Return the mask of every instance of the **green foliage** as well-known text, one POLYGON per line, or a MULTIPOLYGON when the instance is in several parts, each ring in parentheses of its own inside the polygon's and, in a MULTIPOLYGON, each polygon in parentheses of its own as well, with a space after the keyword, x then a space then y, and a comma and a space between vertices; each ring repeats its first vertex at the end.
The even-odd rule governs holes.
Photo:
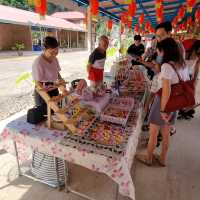
POLYGON ((116 54, 117 50, 115 47, 110 47, 107 51, 107 55, 108 57, 112 57, 116 54))
POLYGON ((28 1, 26 0, 0 0, 0 4, 3 5, 10 6, 26 10, 30 10, 30 6, 28 5, 28 1))
POLYGON ((22 73, 16 80, 15 83, 18 85, 24 81, 28 81, 31 77, 31 73, 29 72, 24 72, 26 73, 22 73))
POLYGON ((96 25, 96 30, 97 38, 101 36, 102 35, 107 35, 107 29, 105 20, 101 18, 100 17, 96 25))
POLYGON ((15 43, 15 44, 12 48, 12 50, 16 50, 19 51, 24 49, 25 47, 24 43, 15 43))
MULTIPOLYGON (((0 0, 0 4, 3 5, 14 7, 25 10, 34 11, 34 6, 32 6, 28 4, 28 0, 0 0)), ((52 3, 48 2, 47 7, 47 14, 50 15, 54 13, 55 12, 59 11, 63 11, 67 10, 67 9, 60 5, 56 5, 52 3)))

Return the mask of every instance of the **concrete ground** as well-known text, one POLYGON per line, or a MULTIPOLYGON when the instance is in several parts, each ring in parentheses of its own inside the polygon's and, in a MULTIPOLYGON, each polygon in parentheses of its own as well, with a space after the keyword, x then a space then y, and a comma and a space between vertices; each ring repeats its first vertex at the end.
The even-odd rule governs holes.
MULTIPOLYGON (((31 73, 32 68, 32 64, 38 55, 34 55, 18 57, 6 58, 2 59, 0 54, 0 114, 0 120, 4 119, 17 112, 23 109, 27 109, 33 105, 33 97, 32 97, 34 85, 30 76, 26 81, 21 81, 18 85, 15 81, 24 74, 31 73)), ((60 52, 58 58, 61 68, 61 73, 62 77, 66 80, 70 82, 75 79, 80 78, 87 78, 86 71, 86 66, 88 58, 88 51, 72 51, 70 52, 64 52, 66 53, 60 52)))
MULTIPOLYGON (((190 121, 177 121, 177 134, 171 137, 170 149, 168 157, 167 167, 163 168, 153 167, 147 167, 137 162, 135 164, 131 171, 136 189, 136 200, 200 200, 200 161, 199 157, 200 147, 200 130, 199 132, 200 124, 200 108, 194 118, 190 121)), ((24 177, 17 177, 17 171, 15 158, 1 150, 0 155, 0 200, 54 200, 52 199, 61 200, 80 200, 84 199, 71 194, 67 194, 62 191, 60 192, 43 184, 24 177)), ((107 177, 78 166, 71 165, 70 168, 72 180, 71 180, 73 188, 83 192, 98 200, 114 200, 116 189, 116 185, 107 177)), ((119 200, 124 200, 127 199, 120 196, 119 200)))
MULTIPOLYGON (((147 167, 135 161, 134 166, 131 171, 136 190, 136 200, 200 200, 200 158, 199 154, 200 150, 200 109, 198 109, 194 119, 190 121, 177 121, 176 127, 177 131, 176 135, 171 137, 169 154, 168 157, 167 167, 163 168, 151 167, 147 167)), ((0 200, 71 200, 82 200, 84 199, 71 194, 67 194, 62 191, 60 192, 43 184, 24 177, 17 177, 17 168, 15 158, 4 151, 0 149, 0 200)), ((99 174, 78 166, 71 165, 70 168, 72 180, 71 181, 72 187, 89 195, 98 200, 113 200, 115 196, 116 186, 107 176, 99 174)), ((14 95, 19 94, 23 89, 16 89, 14 85, 14 79, 20 73, 27 70, 30 70, 31 64, 34 58, 27 58, 22 60, 19 58, 9 61, 9 59, 1 60, 0 65, 0 103, 2 104, 1 100, 11 94, 14 95), (19 66, 16 71, 15 66, 19 66)), ((87 52, 79 52, 75 53, 67 53, 61 54, 59 58, 62 66, 64 66, 64 70, 63 72, 69 79, 78 76, 84 76, 85 64, 87 60, 87 52)), ((120 196, 119 200, 123 200, 127 199, 120 196)), ((28 88, 27 84, 22 86, 28 88)), ((143 151, 143 149, 139 149, 139 151, 143 151)))

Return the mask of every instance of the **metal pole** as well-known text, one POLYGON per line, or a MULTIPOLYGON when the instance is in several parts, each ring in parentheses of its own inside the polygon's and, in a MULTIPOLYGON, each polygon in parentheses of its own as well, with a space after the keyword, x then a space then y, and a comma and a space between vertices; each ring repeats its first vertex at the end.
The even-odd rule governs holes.
POLYGON ((69 31, 67 31, 67 42, 68 40, 67 44, 68 49, 69 47, 69 31))
POLYGON ((72 48, 72 44, 71 35, 71 30, 70 32, 70 48, 72 48))
POLYGON ((88 52, 91 53, 92 51, 92 18, 90 10, 90 6, 88 6, 87 12, 88 14, 87 15, 88 19, 87 17, 88 29, 88 35, 87 39, 88 43, 88 52))
POLYGON ((79 32, 77 30, 77 49, 79 46, 78 47, 79 44, 79 32))
POLYGON ((118 200, 119 194, 119 187, 117 182, 116 193, 115 200, 118 200))
MULTIPOLYGON (((120 21, 119 26, 119 46, 121 50, 121 29, 122 23, 120 21)), ((120 50, 119 52, 118 50, 119 54, 118 53, 119 57, 121 53, 120 54, 120 50)))
POLYGON ((65 192, 67 193, 71 192, 69 190, 70 179, 69 181, 69 165, 67 161, 65 159, 64 161, 64 169, 65 183, 65 192))
POLYGON ((62 190, 61 189, 59 178, 58 165, 58 161, 57 157, 54 157, 54 164, 56 171, 56 177, 58 186, 58 190, 62 190))
POLYGON ((60 35, 59 33, 60 37, 59 39, 60 41, 60 48, 62 45, 62 40, 61 42, 62 38, 62 30, 60 30, 60 35))
POLYGON ((31 39, 31 49, 33 52, 33 42, 32 31, 31 26, 29 26, 29 30, 31 39))
POLYGON ((56 28, 56 38, 58 42, 58 30, 56 28))
POLYGON ((17 163, 18 171, 18 175, 21 176, 22 175, 20 166, 19 161, 18 153, 17 148, 16 142, 14 141, 13 141, 15 152, 16 159, 17 163))
POLYGON ((40 34, 41 44, 43 44, 43 40, 42 27, 40 27, 40 34))

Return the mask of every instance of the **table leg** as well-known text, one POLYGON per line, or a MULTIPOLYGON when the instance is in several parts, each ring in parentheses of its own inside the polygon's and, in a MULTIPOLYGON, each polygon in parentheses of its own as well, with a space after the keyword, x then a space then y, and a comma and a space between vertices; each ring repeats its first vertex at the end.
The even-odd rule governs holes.
POLYGON ((58 161, 57 157, 54 157, 54 164, 56 171, 56 175, 58 187, 59 192, 61 189, 59 178, 58 167, 58 161))
POLYGON ((67 161, 65 159, 64 164, 64 169, 65 183, 65 192, 67 193, 71 192, 69 190, 69 181, 70 183, 69 178, 69 165, 67 161))
POLYGON ((20 166, 18 154, 17 145, 15 141, 13 141, 15 152, 16 159, 18 170, 18 175, 21 176, 22 175, 20 166))
POLYGON ((115 200, 118 200, 119 194, 119 187, 117 183, 116 188, 116 193, 115 200))

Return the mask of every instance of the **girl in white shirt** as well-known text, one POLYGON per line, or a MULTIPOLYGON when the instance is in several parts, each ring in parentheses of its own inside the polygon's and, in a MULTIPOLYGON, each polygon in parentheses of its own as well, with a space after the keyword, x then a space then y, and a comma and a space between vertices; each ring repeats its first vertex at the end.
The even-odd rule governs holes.
POLYGON ((176 116, 176 112, 170 113, 165 113, 165 108, 170 96, 171 90, 171 85, 178 83, 179 81, 178 77, 176 72, 177 71, 180 76, 182 80, 189 80, 189 75, 188 68, 185 67, 185 63, 183 57, 175 40, 171 38, 168 38, 158 43, 157 50, 158 55, 162 61, 161 70, 158 79, 158 90, 162 87, 162 93, 161 97, 157 95, 156 96, 151 107, 148 121, 150 125, 150 131, 149 136, 150 134, 147 151, 147 155, 137 155, 137 159, 143 163, 147 165, 152 165, 153 158, 155 158, 161 166, 165 166, 166 158, 169 144, 170 128, 175 122, 176 116), (157 138, 160 128, 162 133, 162 147, 161 154, 156 156, 153 153, 156 147, 157 142, 157 138), (174 70, 173 65, 176 69, 176 71, 174 70))

